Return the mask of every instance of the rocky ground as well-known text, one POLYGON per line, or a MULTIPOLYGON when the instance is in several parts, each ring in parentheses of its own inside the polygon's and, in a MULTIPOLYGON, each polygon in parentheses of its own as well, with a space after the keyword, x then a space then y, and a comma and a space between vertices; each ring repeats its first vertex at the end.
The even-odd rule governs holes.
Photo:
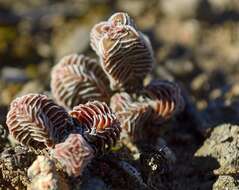
MULTIPOLYGON (((186 101, 186 107, 183 113, 174 118, 162 127, 162 133, 161 137, 174 152, 176 159, 176 163, 172 165, 172 171, 165 175, 155 176, 145 176, 142 170, 143 180, 150 180, 150 189, 195 190, 210 190, 239 189, 239 73, 239 0, 152 0, 148 1, 108 0, 99 1, 77 0, 62 1, 48 0, 21 0, 1 0, 0 5, 0 152, 4 151, 9 147, 15 147, 14 142, 7 134, 5 120, 9 104, 14 97, 31 92, 50 94, 49 83, 49 73, 51 68, 62 56, 75 52, 94 55, 89 45, 89 32, 94 24, 109 17, 115 11, 126 11, 134 18, 139 28, 148 35, 152 43, 157 65, 148 79, 153 77, 175 81, 181 85, 186 101)), ((140 181, 136 181, 134 187, 131 182, 135 180, 130 174, 119 170, 119 166, 114 163, 115 155, 108 155, 113 157, 110 163, 108 158, 101 158, 100 162, 105 171, 109 166, 111 173, 99 171, 93 167, 100 160, 96 160, 88 170, 91 174, 85 179, 80 189, 137 189, 144 188, 140 181)), ((1 164, 0 188, 14 189, 19 180, 8 184, 6 175, 22 176, 18 173, 24 172, 25 167, 10 172, 1 164)), ((28 183, 28 179, 24 179, 19 189, 24 189, 24 180, 28 183)), ((133 165, 138 169, 139 161, 133 161, 133 165)), ((74 189, 79 189, 76 182, 70 182, 75 184, 74 189)), ((124 155, 126 150, 121 150, 119 154, 124 155)))

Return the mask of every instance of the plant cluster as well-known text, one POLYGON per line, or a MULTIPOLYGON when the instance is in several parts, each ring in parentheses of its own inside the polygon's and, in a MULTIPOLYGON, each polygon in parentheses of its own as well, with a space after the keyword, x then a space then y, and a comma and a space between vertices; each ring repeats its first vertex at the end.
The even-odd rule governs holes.
POLYGON ((15 139, 23 145, 35 150, 41 149, 46 149, 52 158, 59 162, 62 167, 69 176, 76 177, 80 176, 87 165, 95 156, 102 155, 113 147, 121 136, 122 138, 127 137, 134 143, 139 141, 152 134, 157 135, 157 127, 155 132, 155 127, 161 124, 183 109, 184 103, 180 89, 175 83, 167 81, 153 80, 148 84, 144 84, 145 76, 151 72, 154 60, 152 49, 149 39, 139 30, 128 14, 119 12, 111 16, 108 20, 95 25, 90 34, 91 46, 98 56, 98 60, 90 58, 84 55, 73 54, 64 57, 53 68, 51 74, 51 87, 53 96, 56 103, 45 95, 37 94, 30 94, 17 98, 11 103, 6 122, 10 133, 15 139))
POLYGON ((62 107, 56 104, 50 99, 47 96, 38 94, 29 94, 13 100, 8 113, 6 122, 10 133, 15 139, 23 145, 36 150, 41 149, 45 149, 49 150, 51 157, 58 160, 69 176, 79 176, 87 164, 95 155, 103 153, 114 145, 119 137, 121 129, 118 121, 108 106, 104 103, 97 101, 88 102, 87 104, 81 104, 77 106, 69 113, 62 107))
POLYGON ((93 27, 90 34, 91 47, 98 56, 98 60, 90 58, 84 55, 73 54, 63 57, 53 69, 51 75, 51 85, 52 93, 58 104, 62 105, 67 109, 71 109, 79 104, 94 100, 103 101, 110 104, 111 108, 115 113, 120 121, 122 128, 124 134, 130 137, 132 141, 138 141, 144 136, 156 125, 158 126, 177 113, 183 110, 184 104, 180 89, 177 84, 167 81, 157 80, 153 80, 148 84, 144 86, 144 80, 146 76, 152 70, 154 59, 151 44, 147 36, 140 31, 127 13, 120 12, 114 14, 106 21, 100 22, 93 27))

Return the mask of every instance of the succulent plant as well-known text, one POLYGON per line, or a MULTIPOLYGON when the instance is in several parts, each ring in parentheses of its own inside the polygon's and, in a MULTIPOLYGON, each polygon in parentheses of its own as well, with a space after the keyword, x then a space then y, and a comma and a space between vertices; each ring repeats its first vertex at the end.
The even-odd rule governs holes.
POLYGON ((94 146, 97 152, 98 152, 102 153, 109 149, 117 143, 115 142, 119 139, 121 130, 120 124, 116 116, 106 104, 98 101, 92 101, 94 102, 89 102, 85 104, 81 104, 73 108, 73 111, 70 112, 70 115, 74 118, 76 118, 79 123, 85 126, 86 126, 86 130, 84 132, 84 136, 88 142, 94 146))
POLYGON ((66 171, 69 176, 74 176, 76 177, 80 175, 85 167, 90 162, 94 155, 94 151, 92 148, 80 134, 70 134, 64 142, 62 143, 57 144, 54 149, 51 150, 51 153, 52 157, 59 161, 62 166, 66 171))
POLYGON ((73 54, 63 57, 54 67, 51 74, 51 85, 52 93, 57 102, 61 105, 69 109, 71 109, 81 103, 85 103, 91 100, 107 101, 109 98, 109 94, 108 87, 109 81, 103 73, 103 71, 100 66, 95 59, 92 59, 86 56, 82 55, 73 54))
POLYGON ((110 104, 113 111, 115 112, 121 123, 123 131, 123 135, 129 135, 133 141, 137 141, 143 134, 142 135, 142 130, 147 124, 151 118, 152 113, 152 109, 148 103, 135 100, 127 93, 125 92, 121 92, 123 93, 117 93, 112 96, 111 100, 111 104, 110 104))
POLYGON ((91 45, 93 50, 97 53, 98 53, 99 49, 99 42, 100 40, 105 34, 108 30, 110 28, 111 24, 116 24, 129 25, 135 28, 135 24, 134 22, 127 13, 121 12, 119 12, 114 14, 107 20, 109 21, 104 21, 97 24, 93 27, 90 35, 91 45))
POLYGON ((56 143, 61 141, 71 128, 69 120, 69 116, 67 112, 61 107, 56 104, 50 99, 46 95, 33 94, 30 94, 17 98, 11 103, 9 111, 7 115, 7 121, 6 121, 10 134, 23 145, 31 147, 35 149, 40 149, 53 146, 56 143))
MULTIPOLYGON (((59 189, 65 189, 69 187, 60 185, 60 178, 55 169, 54 162, 59 163, 71 179, 77 179, 95 156, 102 155, 112 148, 120 137, 122 131, 122 136, 126 135, 133 143, 148 136, 153 126, 161 124, 183 110, 184 104, 180 89, 175 83, 166 81, 154 80, 144 87, 143 81, 152 68, 153 58, 152 48, 149 40, 136 26, 128 14, 120 12, 113 15, 107 21, 101 22, 93 27, 90 35, 92 48, 99 57, 99 62, 84 55, 71 54, 62 58, 53 68, 51 74, 51 87, 53 96, 57 103, 44 95, 30 94, 15 99, 11 104, 7 117, 7 124, 10 134, 23 145, 35 149, 46 149, 52 158, 39 157, 28 170, 28 174, 31 181, 30 189, 34 189, 39 185, 40 189, 48 188, 59 189), (106 104, 110 102, 110 107, 106 104)), ((166 148, 159 149, 155 147, 141 154, 141 158, 150 172, 154 174, 154 166, 157 166, 156 170, 161 174, 167 173, 173 154, 166 148)), ((142 186, 147 186, 137 169, 123 161, 117 165, 126 172, 142 186)), ((18 161, 22 162, 22 155, 20 151, 15 161, 19 165, 18 161)), ((9 152, 5 152, 2 157, 9 159, 9 152)))
POLYGON ((159 124, 167 120, 173 116, 174 115, 182 111, 184 107, 184 101, 179 86, 175 83, 167 81, 155 80, 152 81, 152 82, 145 87, 146 91, 147 97, 145 101, 153 108, 154 112, 154 118, 152 118, 152 123, 159 123, 159 124))
POLYGON ((142 87, 142 82, 144 78, 151 70, 153 61, 152 50, 150 43, 142 33, 136 29, 131 18, 125 13, 115 13, 107 22, 102 22, 94 26, 91 32, 91 46, 96 52, 100 58, 100 62, 103 69, 109 78, 110 80, 110 85, 112 90, 116 90, 123 89, 132 91, 132 89, 136 89, 142 87))
MULTIPOLYGON (((53 68, 51 85, 54 97, 58 103, 66 108, 73 108, 71 115, 75 118, 79 117, 78 109, 88 110, 87 105, 78 105, 94 100, 109 102, 112 109, 121 123, 123 131, 122 136, 126 134, 130 137, 132 141, 136 141, 146 136, 147 131, 151 132, 152 126, 160 125, 167 120, 183 109, 184 103, 180 89, 175 83, 167 81, 155 80, 151 81, 148 85, 144 86, 143 81, 152 68, 153 58, 152 48, 149 40, 143 33, 139 31, 134 22, 127 13, 120 12, 114 14, 106 21, 100 22, 93 27, 90 34, 91 46, 98 56, 100 64, 96 61, 89 58, 83 55, 70 55, 65 57, 53 68)), ((84 137, 93 144, 97 144, 97 150, 104 152, 104 148, 103 144, 109 147, 114 144, 117 137, 112 136, 115 132, 112 127, 99 131, 97 126, 91 127, 93 122, 91 118, 86 125, 88 129, 84 133, 84 137)), ((92 115, 96 123, 105 120, 92 115)), ((108 121, 113 122, 114 119, 107 113, 104 117, 107 115, 108 121)), ((81 115, 78 120, 80 123, 84 120, 81 115)))
MULTIPOLYGON (((102 153, 114 146, 120 135, 121 129, 118 121, 115 115, 105 103, 97 101, 90 102, 76 106, 69 114, 61 107, 56 104, 45 95, 30 94, 25 96, 18 98, 12 102, 7 118, 7 125, 11 135, 23 145, 35 149, 42 149, 47 147, 50 151, 53 158, 57 160, 63 167, 69 176, 79 176, 82 172, 84 168, 91 160, 94 157, 95 153, 102 153)), ((19 166, 19 162, 22 162, 22 155, 20 151, 15 157, 11 157, 10 162, 16 162, 15 165, 19 166)), ((9 159, 9 154, 12 152, 3 152, 2 157, 5 159, 9 159)), ((15 154, 14 150, 11 155, 15 154)), ((46 181, 48 178, 44 178, 46 181)))
POLYGON ((180 88, 174 83, 167 81, 163 81, 155 80, 145 87, 145 88, 140 95, 135 94, 131 95, 125 92, 118 93, 114 94, 111 98, 111 106, 112 110, 116 113, 121 123, 123 130, 123 134, 127 134, 134 141, 138 141, 143 138, 153 125, 157 125, 161 124, 183 109, 184 103, 181 94, 180 88))

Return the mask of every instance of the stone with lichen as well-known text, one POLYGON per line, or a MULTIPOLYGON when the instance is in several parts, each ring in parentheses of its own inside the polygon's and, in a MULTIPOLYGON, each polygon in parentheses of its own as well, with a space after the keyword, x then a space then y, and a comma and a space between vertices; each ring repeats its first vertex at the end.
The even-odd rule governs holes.
POLYGON ((227 174, 234 174, 238 172, 239 170, 239 164, 238 160, 239 152, 239 145, 238 147, 239 141, 238 135, 239 133, 239 128, 237 125, 225 124, 221 124, 223 125, 216 126, 212 131, 210 137, 206 140, 201 148, 199 148, 195 154, 196 157, 206 157, 208 156, 213 158, 217 160, 220 166, 218 169, 214 170, 214 173, 218 175, 227 174))
POLYGON ((28 177, 27 179, 26 172, 27 174, 26 168, 19 169, 19 168, 15 170, 7 165, 8 164, 3 161, 5 160, 0 160, 0 189, 24 189, 27 185, 29 182, 28 177))
POLYGON ((38 156, 36 160, 34 162, 29 168, 27 172, 28 176, 30 179, 31 183, 28 185, 27 189, 30 190, 54 190, 58 189, 61 190, 65 190, 69 189, 69 188, 64 178, 63 178, 57 173, 55 163, 50 159, 46 157, 42 156, 38 156))
POLYGON ((238 177, 234 177, 229 175, 223 175, 219 176, 217 180, 214 184, 212 189, 215 190, 221 190, 223 189, 228 190, 226 189, 231 190, 237 190, 239 189, 238 185, 239 181, 238 177))

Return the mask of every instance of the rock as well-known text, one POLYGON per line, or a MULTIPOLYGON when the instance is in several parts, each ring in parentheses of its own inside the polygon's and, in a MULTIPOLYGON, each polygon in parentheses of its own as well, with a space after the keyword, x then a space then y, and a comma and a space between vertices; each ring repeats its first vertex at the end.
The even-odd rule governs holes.
POLYGON ((125 0, 118 0, 117 3, 117 5, 118 9, 123 11, 129 13, 129 15, 134 17, 138 16, 144 12, 145 8, 149 2, 145 3, 147 2, 143 0, 135 0, 131 1, 125 0))
POLYGON ((188 75, 193 72, 194 68, 194 66, 192 62, 192 61, 185 59, 170 59, 165 62, 165 67, 172 73, 177 76, 182 76, 182 77, 186 75, 188 75))
POLYGON ((155 72, 156 72, 156 76, 161 76, 157 78, 159 78, 164 80, 173 81, 176 79, 174 77, 165 67, 158 65, 155 72))
POLYGON ((31 0, 33 1, 24 0, 20 2, 16 0, 13 0, 9 1, 1 1, 1 6, 5 7, 13 11, 18 14, 22 14, 32 9, 36 9, 42 7, 40 6, 44 6, 47 5, 49 1, 47 0, 37 1, 39 0, 31 0))
POLYGON ((57 61, 58 60, 64 56, 69 54, 76 53, 83 53, 89 46, 89 38, 90 28, 88 25, 78 24, 74 24, 72 25, 67 25, 66 24, 65 29, 63 29, 57 33, 53 40, 53 44, 54 52, 56 56, 57 61), (71 31, 70 33, 68 32, 71 31))
POLYGON ((8 167, 4 161, 0 159, 0 181, 1 181, 0 185, 0 189, 26 189, 26 187, 29 182, 29 181, 26 175, 26 169, 24 168, 18 169, 16 170, 12 168, 8 168, 8 167))
POLYGON ((1 153, 1 157, 0 159, 2 159, 8 168, 19 169, 25 169, 29 167, 36 157, 36 155, 32 151, 25 147, 17 145, 19 146, 17 146, 9 148, 5 148, 3 152, 1 153))
POLYGON ((51 42, 52 44, 53 52, 55 56, 57 61, 64 56, 73 53, 85 53, 87 49, 88 51, 90 39, 89 37, 90 31, 93 25, 98 22, 102 20, 104 20, 105 15, 108 11, 106 7, 96 6, 90 10, 83 16, 77 19, 72 19, 72 20, 68 22, 64 22, 64 21, 54 28, 53 33, 53 37, 51 42))
POLYGON ((40 81, 36 80, 32 80, 34 81, 31 81, 25 84, 22 88, 20 92, 16 95, 17 97, 25 95, 31 93, 37 93, 35 94, 42 93, 44 91, 44 87, 40 81))
MULTIPOLYGON (((9 45, 13 44, 17 37, 17 33, 16 28, 7 26, 1 26, 0 29, 0 37, 1 35, 0 42, 0 52, 1 58, 0 62, 1 66, 3 65, 7 65, 6 60, 8 60, 9 57, 5 55, 8 51, 9 45), (5 61, 4 59, 5 57, 5 61)), ((5 15, 1 15, 1 17, 6 19, 7 16, 4 14, 5 15)), ((1 22, 1 18, 0 20, 1 22)), ((6 20, 5 22, 7 22, 6 20)))
POLYGON ((202 73, 195 77, 191 83, 191 89, 198 92, 198 91, 205 90, 205 91, 209 89, 210 85, 209 83, 208 85, 209 77, 206 73, 202 73))
POLYGON ((221 175, 223 176, 219 176, 217 180, 214 184, 213 186, 213 190, 237 190, 239 189, 238 184, 239 184, 239 180, 238 177, 234 177, 229 175, 221 175))
POLYGON ((239 54, 236 52, 239 52, 239 31, 238 33, 239 24, 232 22, 224 22, 224 23, 211 28, 201 29, 200 35, 202 39, 195 49, 196 56, 200 64, 200 68, 207 71, 213 71, 221 69, 229 75, 229 76, 236 71, 238 72, 238 66, 239 54))
POLYGON ((235 82, 231 85, 231 89, 225 93, 227 94, 226 95, 227 99, 229 99, 229 101, 234 97, 239 97, 239 83, 235 82))
POLYGON ((165 15, 169 17, 180 18, 186 18, 190 17, 191 18, 195 16, 196 10, 200 1, 198 0, 179 0, 181 1, 175 0, 161 0, 160 2, 160 6, 162 11, 165 15))
POLYGON ((39 175, 47 174, 52 172, 56 172, 54 171, 56 170, 54 162, 48 158, 43 156, 38 156, 36 160, 33 163, 28 169, 28 176, 31 180, 32 179, 38 176, 39 175))
POLYGON ((239 154, 239 135, 238 137, 239 131, 239 126, 235 125, 227 124, 221 124, 223 125, 216 126, 212 131, 210 137, 208 137, 202 146, 196 151, 195 156, 196 157, 209 157, 213 158, 217 160, 220 166, 218 169, 214 170, 214 173, 218 175, 229 174, 234 174, 238 172, 239 170, 239 164, 238 160, 239 154))
POLYGON ((0 104, 4 105, 5 106, 9 106, 9 105, 14 97, 20 90, 22 86, 22 84, 19 84, 14 83, 10 84, 4 85, 5 88, 1 91, 0 96, 0 104))
POLYGON ((48 85, 49 85, 50 79, 51 66, 50 62, 46 61, 42 62, 41 64, 39 64, 37 68, 38 72, 38 76, 41 81, 48 85))
POLYGON ((39 41, 39 44, 37 46, 37 53, 41 56, 45 58, 49 58, 52 54, 52 49, 51 45, 50 47, 48 43, 39 41))
POLYGON ((37 158, 29 168, 27 173, 29 178, 30 178, 31 182, 28 187, 27 189, 30 190, 53 190, 57 189, 62 190, 69 190, 69 188, 64 178, 61 177, 56 171, 55 163, 50 159, 46 157, 42 156, 38 156, 37 158))
POLYGON ((170 19, 166 18, 168 19, 161 20, 155 28, 156 39, 157 39, 166 43, 167 44, 179 44, 183 46, 187 46, 191 47, 196 44, 199 33, 199 24, 196 20, 192 19, 185 21, 180 21, 176 19, 170 19))
POLYGON ((24 70, 22 69, 11 67, 4 67, 1 71, 1 80, 2 80, 9 83, 10 82, 18 82, 16 83, 22 82, 22 83, 27 81, 28 79, 28 78, 24 70))
POLYGON ((135 18, 138 28, 139 28, 143 31, 149 31, 153 29, 151 28, 154 28, 156 24, 158 16, 157 17, 157 13, 156 11, 150 12, 152 11, 147 11, 147 13, 145 13, 145 14, 135 18))

